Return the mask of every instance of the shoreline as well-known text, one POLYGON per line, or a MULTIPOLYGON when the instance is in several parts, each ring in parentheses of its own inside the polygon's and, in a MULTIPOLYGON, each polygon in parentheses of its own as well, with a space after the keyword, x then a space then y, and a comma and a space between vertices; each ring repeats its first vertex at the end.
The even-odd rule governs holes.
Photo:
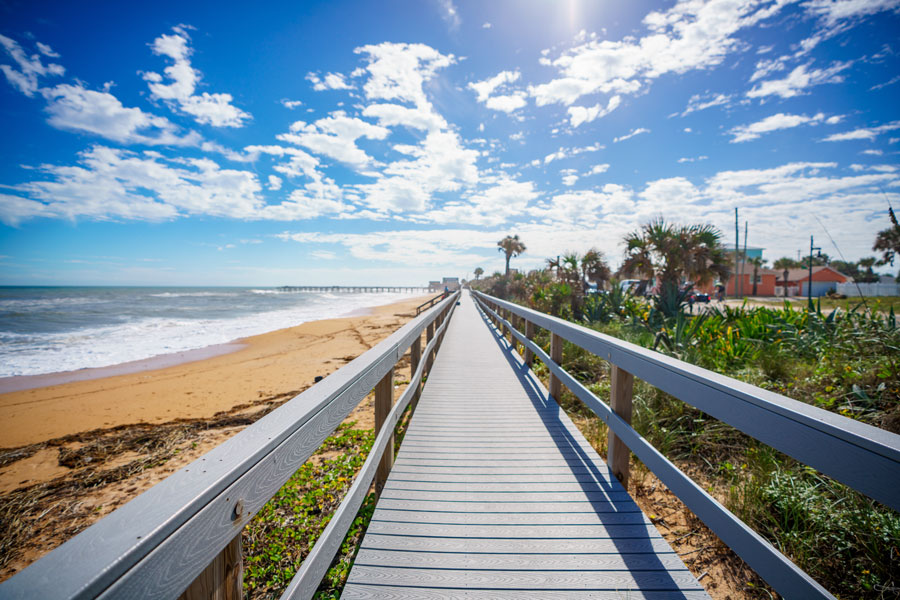
MULTIPOLYGON (((97 367, 89 367, 65 371, 57 371, 32 375, 17 375, 6 377, 0 377, 0 395, 15 392, 64 384, 156 370, 204 360, 237 351, 247 347, 248 339, 305 324, 329 319, 316 319, 299 323, 290 327, 274 330, 236 339, 222 344, 215 344, 198 348, 156 355, 141 359, 97 367)), ((358 308, 333 318, 361 317, 371 315, 376 307, 404 303, 406 300, 395 303, 358 308)))
POLYGON ((223 344, 104 367, 39 375, 11 377, 0 381, 0 448, 11 448, 37 443, 75 433, 138 423, 162 423, 181 418, 203 418, 264 397, 297 392, 313 383, 316 376, 329 374, 370 348, 412 317, 424 294, 385 305, 355 310, 341 317, 311 321, 223 344))

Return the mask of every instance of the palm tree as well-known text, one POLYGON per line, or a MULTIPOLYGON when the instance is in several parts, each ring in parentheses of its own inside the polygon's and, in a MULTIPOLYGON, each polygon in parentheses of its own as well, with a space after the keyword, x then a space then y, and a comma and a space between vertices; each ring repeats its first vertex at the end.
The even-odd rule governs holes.
POLYGON ((497 242, 498 250, 505 253, 506 266, 504 275, 509 276, 509 267, 510 259, 523 253, 526 249, 524 243, 520 240, 518 235, 508 236, 497 242))
MULTIPOLYGON (((726 281, 731 274, 729 264, 720 245, 721 233, 711 225, 674 226, 659 218, 643 226, 625 237, 626 255, 620 272, 627 275, 639 275, 645 278, 656 278, 659 285, 659 297, 667 299, 678 298, 681 281, 688 281, 690 285, 709 283, 715 276, 726 281)), ((667 313, 671 307, 667 305, 667 313)))
POLYGON ((753 267, 753 284, 752 295, 755 296, 757 295, 757 280, 758 272, 759 268, 763 267, 767 261, 760 257, 754 257, 748 261, 753 267))
POLYGON ((877 263, 877 259, 874 257, 865 257, 858 261, 859 266, 864 268, 865 272, 861 274, 860 280, 864 282, 874 282, 878 280, 878 278, 873 271, 873 266, 877 263))
POLYGON ((799 267, 799 263, 793 259, 788 257, 784 257, 776 260, 773 264, 773 268, 783 270, 783 297, 787 298, 788 289, 787 282, 789 274, 789 269, 799 267))
POLYGON ((477 281, 484 272, 483 268, 479 267, 477 267, 474 271, 474 273, 476 281, 477 281))
POLYGON ((900 253, 900 224, 892 208, 893 207, 889 207, 889 216, 892 226, 887 229, 878 232, 875 242, 873 246, 873 250, 882 252, 882 258, 876 263, 879 265, 894 264, 894 256, 900 253))
POLYGON ((609 266, 604 259, 603 253, 595 248, 591 248, 585 253, 581 259, 581 265, 582 281, 586 287, 589 281, 596 283, 599 287, 610 279, 611 275, 611 271, 609 266))

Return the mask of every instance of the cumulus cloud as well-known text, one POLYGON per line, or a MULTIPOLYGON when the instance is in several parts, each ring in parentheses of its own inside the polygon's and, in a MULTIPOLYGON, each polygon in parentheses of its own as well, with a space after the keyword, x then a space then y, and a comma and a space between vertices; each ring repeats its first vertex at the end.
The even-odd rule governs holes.
POLYGON ((191 65, 190 57, 193 52, 186 26, 181 25, 173 27, 173 33, 160 35, 151 45, 154 54, 171 59, 172 64, 164 69, 165 77, 155 72, 147 72, 143 74, 153 98, 164 101, 171 107, 191 116, 199 123, 216 127, 241 127, 252 118, 250 114, 232 105, 233 97, 229 94, 204 92, 196 94, 196 89, 202 78, 201 73, 191 65), (166 78, 169 82, 163 83, 166 78))
POLYGON ((476 92, 477 101, 483 103, 489 109, 510 113, 527 105, 526 92, 519 90, 509 90, 508 86, 520 78, 520 71, 502 71, 489 79, 469 83, 468 88, 476 92), (496 90, 506 88, 507 90, 504 94, 493 95, 496 90))
POLYGON ((825 120, 825 116, 822 112, 812 116, 778 113, 751 124, 738 126, 731 129, 729 132, 733 137, 730 143, 738 143, 758 139, 761 135, 774 131, 793 128, 802 125, 813 125, 821 123, 825 120))
POLYGON ((292 110, 299 107, 303 105, 303 101, 295 100, 283 99, 279 102, 287 108, 292 110))
POLYGON ((790 98, 803 94, 807 88, 822 84, 839 83, 843 81, 843 76, 839 74, 853 63, 849 62, 837 62, 825 69, 817 69, 809 70, 807 65, 801 65, 792 70, 788 76, 782 79, 765 81, 747 92, 747 96, 751 98, 762 98, 773 95, 783 98, 790 98))
POLYGON ((602 40, 591 34, 586 41, 576 39, 576 46, 552 60, 542 56, 544 64, 555 66, 561 75, 557 79, 528 88, 538 106, 554 103, 570 105, 584 95, 598 93, 626 95, 636 93, 655 79, 669 73, 679 74, 719 66, 729 53, 737 49, 741 42, 734 36, 738 31, 770 17, 780 9, 780 4, 766 4, 761 7, 755 2, 701 2, 682 0, 668 10, 650 13, 643 19, 648 33, 639 39, 628 37, 620 41, 602 40))
POLYGON ((352 89, 353 86, 348 83, 343 75, 339 73, 326 73, 323 78, 317 73, 311 72, 306 75, 306 79, 312 83, 314 91, 337 90, 352 89))
POLYGON ((56 128, 95 135, 124 144, 136 143, 154 145, 196 146, 201 142, 200 136, 194 132, 179 136, 175 125, 165 118, 147 113, 138 108, 126 107, 111 93, 89 90, 80 85, 62 84, 40 90, 47 101, 48 123, 56 128))
POLYGON ((356 145, 356 141, 361 138, 384 140, 391 133, 387 128, 372 124, 357 118, 348 116, 342 111, 337 111, 328 116, 311 124, 303 121, 297 121, 290 126, 290 133, 280 134, 276 137, 282 141, 305 147, 315 153, 324 155, 359 169, 367 166, 373 161, 365 152, 356 145))
POLYGON ((572 127, 577 127, 582 124, 591 122, 608 114, 617 108, 621 103, 621 96, 615 94, 609 100, 605 108, 598 103, 591 107, 571 106, 567 109, 572 127))

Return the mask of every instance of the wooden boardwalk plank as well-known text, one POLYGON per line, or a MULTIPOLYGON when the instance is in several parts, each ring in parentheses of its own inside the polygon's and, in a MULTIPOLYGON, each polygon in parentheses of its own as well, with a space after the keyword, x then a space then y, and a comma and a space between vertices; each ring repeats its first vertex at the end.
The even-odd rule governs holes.
POLYGON ((614 477, 604 462, 540 384, 487 325, 465 294, 449 326, 344 590, 344 598, 594 598, 707 599, 700 585, 614 477))

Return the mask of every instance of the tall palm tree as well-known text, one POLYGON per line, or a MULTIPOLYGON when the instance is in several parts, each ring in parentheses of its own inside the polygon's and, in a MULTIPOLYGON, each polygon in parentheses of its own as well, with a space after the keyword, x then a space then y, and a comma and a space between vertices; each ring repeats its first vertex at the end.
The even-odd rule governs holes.
POLYGON ((676 226, 665 222, 661 217, 642 226, 640 230, 630 233, 625 237, 626 253, 621 272, 629 276, 639 275, 648 279, 655 277, 658 281, 661 298, 677 297, 682 280, 692 285, 709 283, 715 276, 726 281, 731 275, 729 263, 720 244, 721 233, 710 224, 683 226, 676 226))
POLYGON ((860 280, 864 282, 874 282, 878 280, 878 276, 874 272, 872 267, 877 264, 877 259, 874 257, 865 257, 858 261, 859 266, 865 269, 860 280))
POLYGON ((783 269, 783 297, 787 299, 787 281, 789 274, 789 269, 798 267, 798 262, 788 257, 784 257, 776 260, 773 264, 774 269, 783 269))
POLYGON ((753 267, 753 282, 752 295, 756 297, 758 286, 757 282, 758 270, 768 261, 760 257, 754 257, 748 261, 753 267))
POLYGON ((474 271, 474 273, 476 281, 477 281, 484 272, 483 268, 479 267, 477 267, 474 271))
POLYGON ((498 247, 498 251, 505 253, 505 275, 509 277, 509 269, 510 259, 523 253, 526 249, 526 247, 517 234, 513 236, 508 236, 497 242, 498 247))

